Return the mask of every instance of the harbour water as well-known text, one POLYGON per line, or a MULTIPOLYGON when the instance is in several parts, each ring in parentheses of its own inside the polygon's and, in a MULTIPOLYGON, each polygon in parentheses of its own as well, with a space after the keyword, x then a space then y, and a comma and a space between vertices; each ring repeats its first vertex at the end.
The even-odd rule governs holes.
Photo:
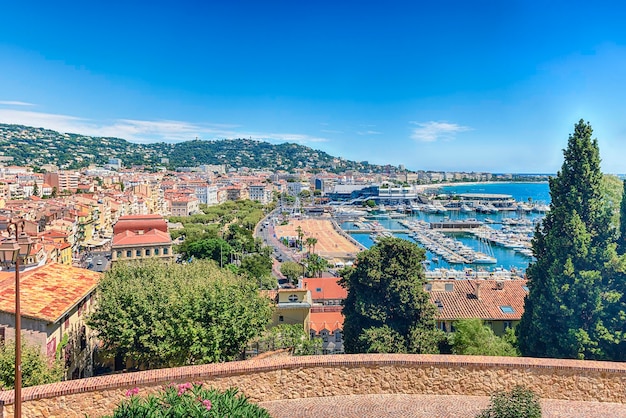
MULTIPOLYGON (((446 235, 454 238, 472 249, 491 255, 497 259, 497 263, 488 265, 468 265, 450 264, 441 257, 427 250, 427 270, 441 269, 461 269, 465 267, 470 267, 476 270, 514 269, 519 272, 526 270, 531 258, 518 252, 513 249, 487 242, 467 232, 445 232, 446 235)), ((383 213, 373 213, 374 217, 366 217, 368 221, 377 222, 386 229, 393 230, 402 230, 406 228, 400 223, 403 219, 429 222, 440 222, 444 220, 464 220, 474 218, 497 230, 501 230, 503 220, 507 218, 525 219, 533 223, 539 222, 544 214, 532 212, 502 211, 495 213, 486 214, 474 212, 464 212, 456 210, 443 213, 414 212, 403 218, 388 217, 391 212, 383 213)), ((494 183, 490 184, 478 183, 479 184, 456 186, 446 186, 436 190, 434 194, 458 194, 462 193, 503 194, 511 195, 517 201, 526 203, 530 202, 548 204, 550 200, 548 183, 494 183)), ((353 238, 369 249, 374 243, 369 233, 354 233, 353 238)), ((349 221, 341 224, 342 229, 349 231, 357 229, 354 223, 349 221)), ((410 235, 410 230, 405 233, 394 233, 394 236, 416 242, 410 235)), ((388 206, 389 212, 394 209, 388 206)), ((530 230, 528 234, 533 235, 530 230)))

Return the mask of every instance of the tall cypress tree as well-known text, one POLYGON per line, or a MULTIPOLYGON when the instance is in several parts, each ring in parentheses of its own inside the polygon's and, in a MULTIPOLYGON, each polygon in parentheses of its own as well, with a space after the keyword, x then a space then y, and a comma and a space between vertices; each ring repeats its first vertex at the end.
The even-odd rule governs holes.
POLYGON ((604 275, 605 288, 604 293, 605 297, 604 322, 609 331, 603 335, 602 345, 607 358, 614 361, 626 361, 626 182, 623 182, 623 190, 620 208, 619 235, 616 244, 608 252, 610 259, 606 266, 606 271, 604 275))
POLYGON ((626 181, 623 181, 623 189, 622 198, 620 206, 619 231, 619 236, 617 242, 617 246, 618 252, 622 254, 626 252, 626 181))
POLYGON ((601 189, 602 176, 597 140, 591 138, 593 128, 582 120, 575 125, 574 133, 569 136, 567 147, 564 151, 564 162, 556 177, 550 179, 551 206, 549 212, 536 230, 533 242, 533 251, 536 261, 530 264, 527 271, 529 282, 529 294, 526 299, 525 310, 518 328, 520 350, 525 356, 568 358, 606 358, 602 343, 604 335, 610 332, 603 323, 603 269, 608 256, 607 250, 614 239, 614 229, 610 224, 611 213, 604 201, 601 189))

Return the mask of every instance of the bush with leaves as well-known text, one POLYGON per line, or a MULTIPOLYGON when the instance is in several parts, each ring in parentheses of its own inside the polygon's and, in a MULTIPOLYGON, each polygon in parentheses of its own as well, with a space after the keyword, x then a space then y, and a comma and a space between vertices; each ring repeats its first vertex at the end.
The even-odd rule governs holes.
POLYGON ((503 356, 517 356, 518 354, 516 347, 512 343, 516 337, 510 327, 506 336, 498 337, 489 327, 485 325, 481 319, 465 319, 454 322, 455 332, 450 335, 450 342, 453 354, 470 355, 503 356))
POLYGON ((162 418, 200 418, 211 417, 270 418, 269 413, 264 409, 248 401, 246 397, 238 393, 235 387, 222 392, 215 389, 204 388, 201 384, 184 383, 177 385, 173 384, 157 395, 151 395, 145 398, 139 396, 139 389, 135 388, 126 392, 128 399, 122 401, 109 418, 132 418, 139 417, 162 418))
POLYGON ((476 418, 540 418, 542 414, 538 395, 533 391, 522 386, 517 386, 509 392, 500 392, 493 395, 489 406, 486 410, 482 411, 476 418))
MULTIPOLYGON (((51 362, 44 356, 39 348, 22 343, 22 378, 23 386, 32 386, 56 382, 61 380, 63 376, 63 366, 59 361, 55 360, 51 362)), ((15 345, 14 341, 6 341, 0 345, 0 390, 9 389, 13 389, 15 380, 15 345)))
POLYGON ((258 285, 245 278, 236 276, 225 269, 221 269, 212 261, 200 260, 184 265, 172 263, 167 264, 152 260, 146 260, 140 263, 117 263, 107 272, 98 285, 96 310, 88 317, 88 324, 97 332, 102 344, 101 352, 118 358, 122 364, 129 360, 142 369, 177 366, 235 360, 240 356, 248 342, 258 336, 271 319, 270 300, 258 294, 258 285))

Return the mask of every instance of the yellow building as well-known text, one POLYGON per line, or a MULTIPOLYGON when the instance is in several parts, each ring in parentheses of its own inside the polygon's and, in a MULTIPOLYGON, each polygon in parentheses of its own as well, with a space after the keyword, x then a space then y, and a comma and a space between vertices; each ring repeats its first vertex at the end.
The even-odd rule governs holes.
POLYGON ((310 313, 312 304, 312 300, 310 291, 306 289, 281 289, 272 295, 275 303, 275 309, 273 313, 272 326, 283 324, 299 324, 303 325, 305 332, 309 333, 310 323, 310 313))

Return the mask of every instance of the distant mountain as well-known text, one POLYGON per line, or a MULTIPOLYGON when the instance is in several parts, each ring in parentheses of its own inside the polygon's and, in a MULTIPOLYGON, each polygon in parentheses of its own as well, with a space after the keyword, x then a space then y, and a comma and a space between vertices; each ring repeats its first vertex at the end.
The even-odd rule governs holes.
POLYGON ((94 164, 103 166, 111 158, 120 158, 125 166, 137 165, 162 166, 162 159, 167 158, 170 162, 166 165, 171 168, 197 166, 203 164, 222 164, 235 168, 245 167, 290 170, 297 168, 314 168, 332 171, 356 170, 363 171, 377 171, 381 168, 364 162, 356 162, 334 157, 324 152, 293 143, 274 144, 246 139, 234 139, 207 141, 195 140, 172 144, 164 143, 142 144, 132 143, 120 138, 94 137, 85 135, 60 133, 52 130, 18 125, 0 124, 0 155, 14 158, 12 164, 39 167, 45 164, 53 164, 65 169, 77 169, 94 164))

